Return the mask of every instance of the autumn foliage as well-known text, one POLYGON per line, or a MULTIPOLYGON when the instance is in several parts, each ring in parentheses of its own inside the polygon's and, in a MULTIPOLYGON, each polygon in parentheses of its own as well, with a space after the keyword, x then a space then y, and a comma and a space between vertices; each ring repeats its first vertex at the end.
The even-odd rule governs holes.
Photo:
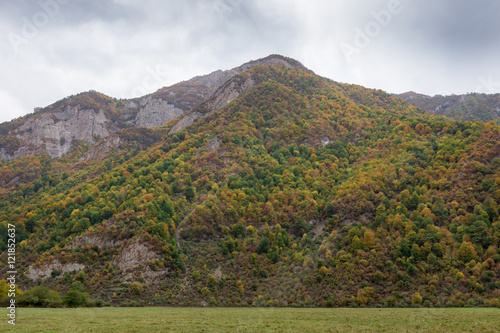
MULTIPOLYGON (((73 169, 81 150, 58 161, 42 156, 0 163, 0 231, 5 235, 7 223, 16 223, 22 269, 54 259, 85 264, 86 279, 81 282, 90 293, 111 303, 144 302, 179 305, 331 307, 336 306, 497 306, 500 295, 500 225, 498 204, 500 199, 500 127, 492 123, 460 122, 429 114, 383 92, 336 83, 296 69, 259 66, 240 75, 253 77, 257 85, 228 105, 175 135, 151 135, 156 130, 127 132, 121 134, 149 142, 145 151, 133 145, 94 163, 73 169), (149 245, 157 255, 132 272, 118 267, 117 258, 132 238, 149 245), (216 136, 222 145, 216 150, 206 150, 207 143, 216 136)), ((67 292, 79 273, 68 272, 42 281, 55 290, 67 292)), ((5 236, 0 241, 4 263, 6 247, 5 236)), ((21 282, 25 288, 35 284, 25 276, 21 282)))

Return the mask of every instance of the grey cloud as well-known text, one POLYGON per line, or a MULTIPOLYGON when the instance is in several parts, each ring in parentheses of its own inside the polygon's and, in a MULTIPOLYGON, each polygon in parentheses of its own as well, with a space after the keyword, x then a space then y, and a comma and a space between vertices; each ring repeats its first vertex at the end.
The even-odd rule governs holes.
POLYGON ((0 10, 5 13, 10 13, 4 17, 14 22, 20 22, 23 17, 33 20, 33 16, 40 12, 49 13, 51 17, 53 13, 57 13, 53 18, 52 26, 58 26, 69 27, 97 20, 108 22, 113 22, 119 20, 130 20, 134 22, 145 20, 146 16, 142 15, 142 11, 140 6, 132 7, 120 4, 113 0, 41 0, 37 1, 25 0, 18 0, 14 1, 2 1, 0 4, 0 10))
POLYGON ((411 6, 415 5, 411 24, 404 30, 426 36, 429 46, 444 50, 474 52, 480 52, 486 48, 495 47, 499 47, 499 43, 498 31, 500 31, 500 22, 497 18, 500 11, 500 2, 487 0, 473 1, 475 2, 462 0, 456 1, 447 0, 438 2, 431 3, 427 1, 421 3, 414 2, 411 6))
MULTIPOLYGON (((381 28, 378 34, 348 62, 340 46, 343 42, 352 44, 357 30, 374 21, 373 13, 387 9, 392 0, 365 1, 297 0, 143 0, 68 0, 67 4, 61 5, 60 12, 21 45, 21 52, 16 54, 8 38, 0 39, 1 72, 0 93, 9 106, 0 104, 0 121, 10 119, 10 114, 28 113, 36 106, 47 105, 67 95, 90 89, 100 90, 115 97, 128 97, 135 86, 140 85, 149 68, 161 66, 168 79, 164 82, 157 82, 157 88, 219 69, 227 69, 274 52, 295 58, 321 75, 343 82, 355 83, 392 92, 412 90, 429 94, 442 93, 463 93, 474 90, 482 80, 500 81, 500 69, 498 65, 500 20, 496 17, 500 11, 500 2, 493 0, 440 0, 399 0, 403 10, 392 17, 389 24, 381 28)), ((39 1, 20 0, 0 1, 0 28, 6 37, 10 31, 22 36, 23 18, 30 20, 41 9, 39 1)))

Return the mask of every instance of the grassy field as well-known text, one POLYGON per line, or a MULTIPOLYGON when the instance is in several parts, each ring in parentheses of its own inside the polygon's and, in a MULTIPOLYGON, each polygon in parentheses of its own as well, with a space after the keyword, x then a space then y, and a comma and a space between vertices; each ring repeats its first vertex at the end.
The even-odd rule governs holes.
POLYGON ((82 309, 17 309, 17 317, 15 329, 8 326, 5 314, 0 325, 0 332, 74 332, 187 332, 191 333, 202 332, 354 332, 497 332, 500 325, 500 310, 496 309, 325 309, 249 308, 84 308, 82 309))

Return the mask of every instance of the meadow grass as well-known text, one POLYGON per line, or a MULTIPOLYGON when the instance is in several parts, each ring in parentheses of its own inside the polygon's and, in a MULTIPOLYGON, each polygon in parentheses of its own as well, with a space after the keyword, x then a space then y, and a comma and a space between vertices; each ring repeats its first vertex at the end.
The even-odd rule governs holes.
POLYGON ((7 322, 7 318, 4 314, 0 328, 0 332, 72 332, 105 332, 187 332, 191 333, 202 332, 210 333, 214 332, 302 332, 403 332, 498 332, 500 325, 500 310, 492 308, 488 309, 359 309, 330 309, 256 308, 177 308, 149 307, 147 308, 90 308, 68 309, 39 309, 25 308, 17 309, 16 327, 12 327, 7 322))

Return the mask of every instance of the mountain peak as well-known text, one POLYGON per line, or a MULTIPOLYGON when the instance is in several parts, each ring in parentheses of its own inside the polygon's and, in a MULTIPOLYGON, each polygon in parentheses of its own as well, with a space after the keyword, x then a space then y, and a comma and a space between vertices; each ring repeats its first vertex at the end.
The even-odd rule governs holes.
POLYGON ((0 158, 9 160, 23 156, 48 153, 51 157, 56 158, 63 156, 72 148, 75 140, 96 144, 99 139, 104 138, 112 133, 131 126, 148 128, 159 127, 172 120, 187 113, 195 107, 210 97, 227 82, 236 76, 256 66, 283 66, 298 69, 313 73, 298 61, 278 54, 273 54, 266 57, 247 62, 240 66, 227 70, 218 70, 206 75, 198 76, 171 86, 162 88, 151 94, 129 100, 118 100, 93 90, 88 91, 64 98, 44 108, 37 108, 34 113, 18 121, 2 125, 2 133, 9 138, 0 143, 0 158))
POLYGON ((232 70, 237 70, 244 71, 249 69, 255 66, 261 65, 268 66, 283 66, 296 68, 313 74, 313 72, 307 68, 300 62, 294 59, 277 54, 271 54, 269 56, 255 60, 252 60, 232 70))

